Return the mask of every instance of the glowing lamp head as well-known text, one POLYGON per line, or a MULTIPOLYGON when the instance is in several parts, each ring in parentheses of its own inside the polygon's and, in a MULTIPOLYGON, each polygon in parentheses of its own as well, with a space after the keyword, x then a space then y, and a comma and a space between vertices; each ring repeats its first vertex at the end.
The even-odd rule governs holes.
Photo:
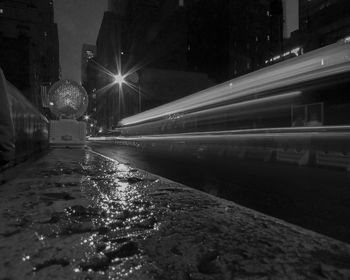
POLYGON ((119 73, 115 75, 114 74, 114 79, 115 83, 117 83, 121 86, 124 82, 124 76, 119 73))

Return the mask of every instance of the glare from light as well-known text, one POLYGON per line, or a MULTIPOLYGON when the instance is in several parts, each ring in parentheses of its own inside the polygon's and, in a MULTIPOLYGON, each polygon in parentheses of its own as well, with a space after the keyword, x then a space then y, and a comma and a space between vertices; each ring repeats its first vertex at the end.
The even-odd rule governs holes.
POLYGON ((85 115, 84 118, 84 120, 89 120, 89 116, 87 115, 85 115))
MULTIPOLYGON (((138 93, 141 98, 144 94, 140 87, 139 80, 135 82, 132 78, 134 74, 138 74, 136 73, 146 65, 141 64, 143 63, 136 64, 129 69, 122 69, 121 60, 120 56, 116 57, 117 74, 113 73, 105 67, 96 61, 95 60, 91 60, 95 65, 96 69, 107 76, 111 77, 111 82, 96 90, 95 92, 96 96, 101 96, 106 93, 117 84, 119 85, 119 93, 123 96, 123 85, 125 85, 133 90, 133 91, 138 93)), ((97 112, 103 108, 103 106, 98 108, 97 112)))
POLYGON ((350 36, 349 36, 345 38, 344 39, 345 44, 346 43, 350 42, 350 36))
POLYGON ((125 81, 125 80, 124 76, 119 73, 115 75, 114 74, 114 79, 116 83, 117 83, 121 86, 125 81))

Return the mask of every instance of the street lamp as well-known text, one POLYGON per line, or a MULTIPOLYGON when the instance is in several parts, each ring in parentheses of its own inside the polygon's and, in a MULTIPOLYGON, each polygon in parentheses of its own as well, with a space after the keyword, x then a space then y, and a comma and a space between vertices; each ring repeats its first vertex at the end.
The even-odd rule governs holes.
POLYGON ((127 84, 127 85, 135 90, 136 90, 135 84, 137 84, 138 100, 138 110, 140 113, 141 109, 141 94, 140 87, 139 74, 136 72, 131 73, 127 73, 123 76, 120 72, 114 75, 113 74, 114 82, 114 83, 119 85, 118 90, 118 101, 119 121, 122 117, 122 111, 121 113, 122 107, 121 105, 122 101, 123 88, 122 86, 123 84, 127 84))
POLYGON ((114 75, 114 81, 119 85, 118 92, 118 108, 119 120, 120 120, 122 116, 121 109, 121 104, 122 100, 121 96, 122 92, 122 86, 124 82, 125 84, 125 78, 121 73, 117 73, 119 74, 114 75))
POLYGON ((115 75, 114 74, 114 79, 115 83, 118 83, 120 87, 125 81, 124 76, 119 73, 115 75))
POLYGON ((138 101, 138 105, 139 109, 138 107, 139 112, 141 112, 141 100, 140 83, 140 77, 139 73, 135 72, 134 72, 129 75, 128 76, 128 80, 130 80, 133 84, 137 84, 138 101))

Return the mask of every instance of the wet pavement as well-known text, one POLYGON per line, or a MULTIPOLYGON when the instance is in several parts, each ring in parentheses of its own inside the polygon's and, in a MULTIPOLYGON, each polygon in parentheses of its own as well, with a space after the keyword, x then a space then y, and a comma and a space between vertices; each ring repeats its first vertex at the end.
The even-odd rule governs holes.
POLYGON ((188 153, 163 153, 156 149, 143 149, 126 146, 119 146, 113 143, 99 142, 89 142, 89 146, 95 151, 117 160, 169 179, 231 201, 266 214, 289 222, 345 242, 350 244, 350 223, 343 222, 350 220, 350 174, 343 169, 320 168, 313 166, 308 167, 281 163, 250 159, 239 159, 220 155, 199 157, 188 153))
POLYGON ((350 246, 341 242, 270 217, 233 203, 153 175, 99 155, 89 150, 67 149, 63 150, 55 149, 25 168, 19 166, 11 171, 16 177, 3 181, 0 187, 0 279, 197 279, 350 279, 350 246))

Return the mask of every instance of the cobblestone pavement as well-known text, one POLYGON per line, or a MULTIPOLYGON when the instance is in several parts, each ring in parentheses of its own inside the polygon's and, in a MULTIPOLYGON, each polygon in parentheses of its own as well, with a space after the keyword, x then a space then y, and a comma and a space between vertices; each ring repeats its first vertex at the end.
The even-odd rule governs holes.
POLYGON ((88 150, 69 149, 63 150, 55 149, 27 168, 15 167, 18 176, 0 185, 0 279, 182 279, 186 280, 213 279, 350 279, 350 246, 346 244, 261 214, 228 201, 223 200, 103 157, 88 150))

